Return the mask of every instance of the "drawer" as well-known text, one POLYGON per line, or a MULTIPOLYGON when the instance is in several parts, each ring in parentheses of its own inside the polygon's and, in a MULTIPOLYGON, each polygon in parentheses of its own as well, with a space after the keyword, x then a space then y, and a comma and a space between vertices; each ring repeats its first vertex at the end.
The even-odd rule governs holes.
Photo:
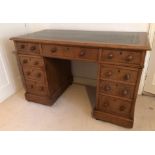
POLYGON ((41 53, 45 56, 50 57, 67 58, 83 60, 97 61, 98 59, 98 49, 93 48, 89 48, 75 47, 66 46, 50 45, 42 45, 43 53, 41 53))
POLYGON ((129 117, 130 116, 131 106, 131 102, 119 99, 113 97, 109 97, 104 95, 100 95, 99 98, 99 100, 97 106, 96 105, 97 110, 99 110, 110 113, 118 115, 125 116, 129 117))
POLYGON ((103 50, 101 54, 100 62, 101 61, 109 63, 120 63, 129 64, 140 65, 142 60, 141 61, 142 57, 142 53, 138 51, 133 51, 117 50, 103 50))
POLYGON ((46 86, 42 85, 37 82, 29 80, 27 80, 26 83, 26 88, 28 93, 39 95, 48 95, 49 93, 48 88, 46 86))
POLYGON ((18 52, 18 53, 22 53, 27 54, 25 53, 30 54, 40 54, 41 48, 40 44, 34 43, 30 43, 20 42, 16 42, 16 48, 18 52))
POLYGON ((100 78, 103 79, 107 79, 120 81, 130 83, 136 83, 138 76, 138 69, 133 69, 129 68, 121 67, 110 65, 103 65, 102 63, 100 71, 100 78))
POLYGON ((84 60, 97 61, 98 59, 99 50, 95 48, 78 48, 75 52, 75 58, 80 60, 84 60))
POLYGON ((115 82, 110 82, 107 80, 101 80, 99 85, 100 89, 100 93, 101 92, 108 95, 112 95, 120 97, 129 98, 127 99, 132 99, 134 95, 134 86, 132 85, 123 84, 115 82))
POLYGON ((54 57, 64 58, 67 57, 72 58, 75 56, 73 55, 74 49, 71 47, 65 46, 51 45, 42 45, 43 53, 41 53, 45 56, 54 57))
POLYGON ((19 59, 21 64, 23 65, 21 66, 27 66, 28 65, 38 67, 43 67, 44 65, 43 58, 35 56, 36 57, 24 55, 19 55, 19 59))
POLYGON ((25 78, 28 79, 33 80, 44 83, 46 82, 45 79, 44 71, 41 69, 33 67, 23 67, 23 70, 25 78))

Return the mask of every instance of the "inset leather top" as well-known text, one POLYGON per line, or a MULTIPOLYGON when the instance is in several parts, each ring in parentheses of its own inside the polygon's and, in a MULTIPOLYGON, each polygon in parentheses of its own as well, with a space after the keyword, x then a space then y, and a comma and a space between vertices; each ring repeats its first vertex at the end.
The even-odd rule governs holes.
POLYGON ((11 40, 27 42, 47 43, 63 44, 70 45, 75 44, 73 45, 86 46, 98 47, 109 48, 135 49, 140 50, 149 50, 150 48, 149 42, 148 39, 148 33, 144 32, 122 32, 102 31, 90 31, 72 30, 43 30, 41 31, 24 35, 11 38, 11 40))

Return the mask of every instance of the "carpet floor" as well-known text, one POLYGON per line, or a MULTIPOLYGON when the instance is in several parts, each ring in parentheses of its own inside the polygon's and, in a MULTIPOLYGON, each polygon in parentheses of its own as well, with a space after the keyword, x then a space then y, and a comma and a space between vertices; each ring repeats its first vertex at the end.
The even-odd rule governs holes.
POLYGON ((9 130, 10 131, 53 131, 57 130, 62 131, 66 130, 73 131, 71 130, 82 131, 94 130, 97 131, 117 131, 148 130, 155 130, 155 98, 146 96, 138 96, 136 103, 135 114, 135 120, 134 125, 132 129, 127 129, 107 122, 96 120, 91 116, 92 108, 91 102, 95 100, 91 93, 93 93, 93 89, 89 89, 84 86, 73 84, 62 94, 53 106, 47 106, 26 101, 24 98, 24 88, 0 104, 0 130, 3 131, 9 130))

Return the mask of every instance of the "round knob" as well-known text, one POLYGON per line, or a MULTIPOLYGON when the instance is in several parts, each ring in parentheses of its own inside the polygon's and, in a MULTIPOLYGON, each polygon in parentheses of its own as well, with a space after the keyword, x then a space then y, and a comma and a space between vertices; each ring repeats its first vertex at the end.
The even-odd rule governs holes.
POLYGON ((33 46, 29 49, 31 50, 35 50, 36 48, 37 47, 33 46))
POLYGON ((108 59, 112 59, 113 58, 113 54, 111 52, 108 56, 108 59))
POLYGON ((44 87, 42 85, 40 88, 40 91, 44 91, 44 87))
POLYGON ((132 61, 133 60, 133 56, 132 55, 128 55, 127 57, 127 61, 132 61))
POLYGON ((24 47, 26 46, 22 44, 20 47, 22 49, 26 48, 24 47))
POLYGON ((31 73, 32 72, 27 72, 28 77, 31 73))
POLYGON ((25 59, 23 60, 23 64, 25 64, 29 62, 27 61, 29 60, 25 59))
POLYGON ((31 89, 33 89, 33 85, 30 85, 31 89))
POLYGON ((107 84, 104 88, 105 91, 110 91, 111 89, 112 88, 108 85, 107 84))
POLYGON ((35 64, 33 65, 38 65, 40 63, 37 61, 33 63, 35 64))
POLYGON ((71 49, 68 47, 66 47, 67 52, 69 50, 71 49))
POLYGON ((80 56, 84 56, 85 55, 85 51, 84 50, 80 51, 79 57, 80 56))
POLYGON ((41 77, 41 73, 37 73, 36 77, 39 78, 41 77))
POLYGON ((112 74, 111 70, 110 72, 109 70, 106 74, 106 76, 110 77, 112 74))
POLYGON ((124 89, 126 90, 122 90, 124 91, 122 92, 124 96, 128 95, 128 90, 124 89))
POLYGON ((121 111, 123 111, 127 108, 126 107, 122 105, 122 106, 119 107, 120 112, 121 111))
POLYGON ((124 77, 124 80, 129 80, 130 78, 130 74, 126 74, 124 77))
POLYGON ((105 101, 103 104, 103 107, 106 108, 109 106, 109 103, 105 101))
POLYGON ((56 46, 55 48, 54 46, 51 50, 52 53, 55 53, 57 50, 56 46))

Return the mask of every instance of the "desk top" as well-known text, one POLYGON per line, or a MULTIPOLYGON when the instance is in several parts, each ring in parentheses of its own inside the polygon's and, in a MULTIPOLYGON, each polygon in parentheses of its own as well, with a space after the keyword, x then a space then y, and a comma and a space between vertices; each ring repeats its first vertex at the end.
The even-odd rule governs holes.
POLYGON ((61 44, 72 45, 87 46, 94 47, 113 48, 119 48, 143 50, 149 50, 150 48, 148 38, 148 34, 145 32, 122 32, 102 31, 91 31, 71 30, 44 30, 42 31, 41 31, 24 35, 11 38, 11 40, 27 42, 47 43, 61 44))

